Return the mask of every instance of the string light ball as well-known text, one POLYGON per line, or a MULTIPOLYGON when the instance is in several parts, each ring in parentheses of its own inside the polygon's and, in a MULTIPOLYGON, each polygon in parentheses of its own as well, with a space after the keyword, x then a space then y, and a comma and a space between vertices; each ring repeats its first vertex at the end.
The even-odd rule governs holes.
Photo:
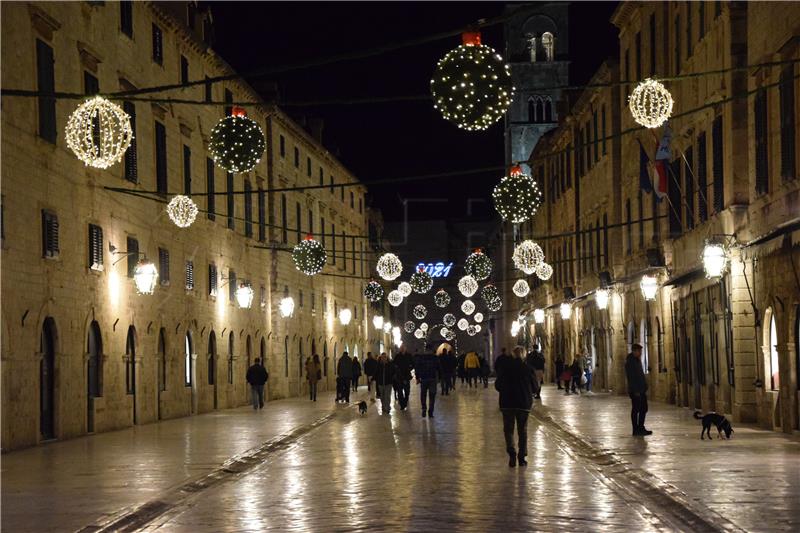
POLYGON ((464 314, 468 315, 472 314, 475 310, 475 304, 470 300, 466 300, 461 304, 461 309, 464 314))
POLYGON ((503 177, 495 187, 492 194, 495 207, 503 220, 518 224, 522 223, 532 218, 541 204, 542 195, 537 183, 529 176, 523 173, 520 166, 512 167, 508 176, 503 177))
POLYGON ((105 169, 119 162, 134 138, 129 115, 119 106, 100 96, 96 96, 81 104, 69 117, 65 130, 65 136, 67 145, 84 164, 95 168, 105 169))
POLYGON ((493 300, 501 298, 499 291, 495 285, 489 284, 484 287, 481 291, 481 296, 483 300, 487 303, 493 300))
POLYGON ((496 298, 496 299, 486 302, 487 307, 490 311, 495 312, 499 311, 502 307, 502 299, 500 298, 496 298))
POLYGON ((433 280, 430 274, 421 269, 410 276, 410 285, 414 292, 421 294, 427 293, 433 287, 433 280))
POLYGON ((306 238, 295 246, 292 253, 292 258, 297 269, 305 274, 310 276, 315 275, 322 271, 326 263, 327 255, 324 247, 309 234, 306 238))
POLYGON ((191 226, 194 222, 198 213, 198 208, 194 201, 186 195, 176 195, 171 199, 166 208, 166 212, 175 225, 181 228, 185 228, 191 226))
POLYGON ((638 84, 629 97, 629 108, 634 119, 639 124, 648 128, 657 128, 666 122, 672 113, 673 101, 671 94, 660 81, 648 78, 638 84))
POLYGON ((412 321, 406 321, 404 325, 404 330, 408 333, 413 333, 416 328, 415 327, 415 323, 412 321))
POLYGON ((388 281, 392 281, 399 277, 402 272, 402 264, 399 258, 394 253, 384 253, 378 260, 376 267, 377 272, 381 278, 388 281))
POLYGON ((249 172, 258 164, 264 152, 266 145, 264 134, 257 122, 247 117, 244 109, 240 107, 233 107, 231 115, 221 119, 211 131, 209 142, 209 151, 216 164, 228 172, 237 173, 249 172))
POLYGON ((512 255, 512 260, 515 267, 528 275, 534 274, 537 268, 544 260, 544 253, 542 249, 538 244, 531 240, 524 240, 516 246, 512 255))
POLYGON ((477 291, 479 287, 477 280, 471 275, 466 275, 460 279, 458 283, 458 288, 462 295, 468 298, 472 297, 477 291))
POLYGON ((416 329, 414 333, 414 336, 418 339, 422 339, 425 335, 425 333, 420 329, 416 329))
POLYGON ((479 249, 476 249, 467 259, 465 262, 465 271, 477 281, 482 281, 488 278, 491 274, 493 265, 491 259, 479 249))
POLYGON ((485 130, 502 118, 512 101, 513 87, 510 68, 496 51, 490 47, 482 44, 479 32, 465 32, 462 36, 462 44, 449 52, 439 61, 430 84, 435 108, 441 112, 444 118, 463 130, 474 131, 485 130))
POLYGON ((456 324, 456 316, 451 313, 446 313, 443 318, 443 322, 446 326, 451 327, 456 324))
POLYGON ((475 325, 469 325, 466 331, 469 336, 473 336, 477 334, 478 331, 475 325))
POLYGON ((541 280, 546 281, 550 279, 553 273, 553 269, 551 265, 543 261, 536 269, 536 274, 541 280))
POLYGON ((448 293, 445 290, 441 289, 434 295, 434 302, 437 307, 442 308, 446 307, 450 303, 451 299, 448 293))
POLYGON ((387 300, 393 307, 397 307, 403 302, 403 297, 401 293, 397 290, 393 290, 387 295, 387 300))
POLYGON ((410 284, 407 282, 402 282, 398 285, 397 289, 404 297, 408 297, 412 292, 412 288, 410 284))
POLYGON ((429 326, 426 322, 422 322, 419 327, 422 331, 427 332, 429 328, 429 326))
POLYGON ((444 335, 443 335, 446 340, 450 341, 454 340, 456 336, 455 332, 449 329, 448 329, 444 335))
POLYGON ((418 319, 424 319, 427 314, 427 310, 424 305, 420 304, 419 304, 414 307, 413 312, 414 316, 418 319))
POLYGON ((521 279, 516 282, 512 288, 512 290, 516 296, 520 297, 524 297, 528 295, 530 291, 530 288, 526 280, 521 279))
POLYGON ((474 326, 476 333, 480 332, 481 330, 482 329, 480 324, 475 324, 474 326))
POLYGON ((473 320, 477 323, 478 323, 482 322, 484 317, 482 313, 478 312, 473 316, 473 320))
POLYGON ((465 331, 469 325, 469 322, 464 318, 463 318, 458 321, 457 326, 459 330, 465 331))
POLYGON ((383 287, 376 281, 372 280, 365 285, 363 292, 364 297, 370 302, 374 303, 380 301, 383 297, 385 293, 383 287))

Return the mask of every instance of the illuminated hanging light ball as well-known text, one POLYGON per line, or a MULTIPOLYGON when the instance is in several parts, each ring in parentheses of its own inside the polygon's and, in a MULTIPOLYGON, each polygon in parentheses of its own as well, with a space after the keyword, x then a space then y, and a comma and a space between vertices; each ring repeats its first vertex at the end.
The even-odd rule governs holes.
POLYGON ((194 201, 186 195, 176 195, 171 199, 166 208, 166 211, 169 217, 178 227, 183 228, 189 227, 195 220, 198 213, 198 208, 194 201))
POLYGON ((249 285, 245 284, 240 284, 235 293, 236 298, 239 308, 247 309, 251 308, 252 303, 254 295, 254 291, 249 285))
POLYGON ((544 309, 539 308, 535 308, 533 314, 535 323, 540 324, 544 323, 545 319, 545 313, 544 309))
POLYGON ((292 316, 295 306, 293 298, 288 296, 280 300, 279 307, 280 313, 283 318, 287 318, 292 316))
POLYGON ((384 333, 389 334, 392 328, 392 324, 389 322, 385 322, 382 329, 383 329, 384 333))
POLYGON ((724 275, 727 270, 728 264, 728 250, 723 244, 710 242, 706 242, 702 254, 702 260, 706 277, 710 279, 714 279, 719 278, 724 275))
POLYGON ((414 336, 418 339, 422 339, 425 335, 425 333, 420 329, 416 329, 414 333, 414 336))
POLYGON ((496 299, 500 299, 500 295, 499 291, 496 286, 488 283, 481 291, 481 296, 485 303, 489 304, 488 303, 496 299))
POLYGON ((457 326, 459 330, 465 331, 469 325, 469 323, 466 318, 462 318, 458 321, 457 326))
POLYGON ((456 333, 450 329, 448 329, 448 330, 444 336, 445 339, 449 341, 451 341, 455 339, 456 337, 456 333))
POLYGON ((427 293, 433 287, 433 280, 430 274, 421 269, 410 276, 410 285, 414 292, 421 294, 427 293))
POLYGON ((439 332, 442 337, 446 338, 450 330, 446 327, 442 327, 439 332))
POLYGON ((482 313, 478 312, 473 316, 473 320, 477 323, 478 323, 482 322, 484 317, 482 313))
POLYGON ((451 299, 448 293, 445 290, 441 289, 434 294, 434 302, 437 307, 442 308, 446 307, 450 303, 451 299))
POLYGON ((376 270, 380 277, 385 280, 390 281, 394 280, 399 277, 402 271, 402 264, 399 258, 394 253, 385 253, 379 258, 376 266, 376 270))
POLYGON ((489 310, 490 311, 495 312, 499 311, 502 307, 502 299, 498 297, 498 298, 494 299, 490 301, 486 302, 486 305, 489 310))
POLYGON ((466 330, 466 331, 469 336, 473 336, 477 334, 478 330, 476 326, 474 325, 469 325, 466 330))
POLYGON ((420 319, 420 320, 425 318, 427 314, 427 310, 424 305, 420 304, 419 304, 414 307, 413 312, 415 318, 420 319))
POLYGON ((393 290, 387 295, 387 300, 392 306, 396 307, 400 305, 403 301, 403 297, 401 293, 397 290, 393 290))
POLYGON ((629 97, 629 108, 634 119, 639 124, 648 128, 655 128, 660 126, 667 121, 672 112, 673 104, 673 100, 669 91, 659 81, 648 78, 638 84, 629 97))
POLYGON ((398 285, 397 289, 404 297, 408 297, 412 292, 412 286, 407 282, 402 282, 398 285))
POLYGON ((380 330, 383 329, 384 322, 384 318, 380 315, 375 315, 373 318, 373 325, 376 329, 380 330))
POLYGON ((610 295, 610 290, 608 289, 598 288, 595 293, 595 299, 598 309, 603 310, 607 309, 610 295))
POLYGON ((530 291, 530 288, 526 280, 520 279, 513 285, 512 290, 516 296, 520 297, 524 297, 528 295, 530 291))
POLYGON ((383 287, 376 281, 372 280, 365 285, 363 292, 364 297, 370 302, 375 302, 380 301, 383 297, 385 293, 383 287))
POLYGON ((476 331, 476 333, 481 331, 482 328, 480 324, 475 324, 474 327, 476 331))
POLYGON ((96 168, 105 169, 119 162, 133 140, 133 133, 129 115, 119 106, 100 96, 96 96, 84 102, 70 115, 65 130, 65 134, 67 145, 84 164, 96 168))
POLYGON ((419 327, 422 331, 427 332, 429 328, 429 326, 426 322, 422 322, 419 327))
POLYGON ((472 314, 475 310, 475 304, 470 300, 466 300, 461 304, 461 309, 464 314, 468 315, 472 314))
POLYGON ((153 294, 158 277, 158 272, 154 263, 145 259, 141 259, 137 264, 134 271, 134 282, 138 293, 146 295, 153 294))
POLYGON ((532 218, 541 204, 542 195, 538 185, 530 176, 523 174, 520 166, 512 166, 508 176, 503 177, 493 190, 492 196, 496 209, 503 220, 518 224, 522 223, 532 218))
POLYGON ((478 281, 482 281, 488 278, 491 274, 493 265, 492 264, 492 260, 479 249, 476 249, 467 259, 465 262, 465 268, 466 272, 478 281))
POLYGON ((658 289, 658 279, 654 276, 644 275, 641 280, 640 285, 642 293, 645 299, 649 301, 655 300, 658 289))
POLYGON ((406 321, 404 325, 404 330, 408 333, 413 333, 416 328, 415 327, 415 323, 412 321, 406 321))
POLYGON ((462 295, 468 298, 472 297, 477 291, 479 287, 477 280, 471 275, 466 275, 460 279, 458 283, 458 288, 462 295))
POLYGON ((456 324, 456 317, 452 313, 448 313, 443 316, 443 322, 446 326, 451 327, 456 324))
POLYGON ((566 302, 560 304, 560 314, 563 320, 569 320, 571 316, 572 312, 572 307, 570 303, 566 302))
POLYGON ((240 107, 233 107, 230 115, 220 120, 211 131, 209 142, 209 151, 216 164, 228 172, 235 173, 250 172, 258 163, 265 150, 266 144, 263 132, 257 122, 247 117, 244 109, 240 107))
POLYGON ((327 255, 324 247, 309 234, 307 237, 295 246, 292 253, 292 258, 297 269, 307 275, 312 276, 317 274, 322 271, 326 263, 327 255))
POLYGON ((515 246, 512 256, 512 260, 515 267, 528 275, 534 274, 536 270, 544 261, 544 253, 542 249, 538 244, 531 240, 525 240, 515 246))
POLYGON ((510 68, 496 51, 491 47, 481 44, 480 32, 467 32, 462 35, 462 44, 449 52, 439 61, 430 84, 435 108, 441 112, 443 117, 462 129, 470 131, 484 130, 501 119, 512 102, 513 87, 510 68))
POLYGON ((541 280, 546 281, 550 279, 553 274, 553 269, 551 265, 543 261, 536 269, 536 274, 541 280))

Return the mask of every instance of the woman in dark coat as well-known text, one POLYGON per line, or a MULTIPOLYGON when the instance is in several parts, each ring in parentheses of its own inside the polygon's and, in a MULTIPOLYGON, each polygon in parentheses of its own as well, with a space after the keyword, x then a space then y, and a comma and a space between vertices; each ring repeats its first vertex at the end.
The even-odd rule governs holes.
POLYGON ((516 346, 510 356, 500 356, 496 361, 495 367, 497 374, 495 386, 499 393, 499 403, 503 418, 504 432, 510 467, 515 467, 518 461, 520 466, 527 466, 527 423, 533 400, 534 391, 538 388, 535 385, 535 376, 523 359, 524 349, 520 346, 516 346), (516 423, 518 438, 518 451, 514 447, 514 427, 516 423))
POLYGON ((360 363, 358 360, 357 356, 353 356, 353 372, 352 383, 353 391, 358 391, 359 380, 362 372, 362 368, 360 363))

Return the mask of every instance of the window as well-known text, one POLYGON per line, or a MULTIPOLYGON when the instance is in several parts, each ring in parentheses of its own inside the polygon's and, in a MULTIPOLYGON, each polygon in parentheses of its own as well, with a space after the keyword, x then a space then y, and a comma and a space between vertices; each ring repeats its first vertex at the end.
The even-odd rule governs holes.
POLYGON ((309 209, 307 215, 308 213, 308 233, 313 233, 314 231, 314 221, 313 210, 309 209))
POLYGON ((229 303, 233 304, 236 300, 236 291, 238 287, 237 282, 237 277, 235 271, 229 269, 228 274, 228 283, 229 299, 229 303))
POLYGON ((42 231, 43 257, 47 257, 54 258, 59 256, 59 222, 56 214, 48 210, 42 210, 42 231))
POLYGON ((283 159, 284 158, 286 153, 285 150, 285 137, 281 134, 279 137, 279 143, 280 155, 283 159))
POLYGON ((245 179, 244 182, 244 199, 245 221, 245 237, 253 237, 252 216, 252 188, 249 180, 245 179))
POLYGON ((226 105, 225 108, 225 116, 231 116, 232 112, 233 94, 229 89, 224 89, 224 101, 226 105))
MULTIPOLYGON (((135 370, 136 362, 136 347, 135 330, 133 326, 130 326, 127 333, 126 342, 125 374, 126 380, 126 393, 130 395, 136 393, 136 384, 135 380, 136 376, 135 370)), ((134 424, 136 421, 136 411, 134 408, 134 424)))
POLYGON ((698 199, 698 218, 701 223, 706 221, 708 217, 708 205, 707 166, 707 156, 706 135, 703 131, 698 137, 698 142, 697 146, 698 150, 697 175, 698 199))
POLYGON ((724 158, 722 120, 722 116, 716 116, 712 125, 712 166, 714 194, 714 210, 718 213, 724 209, 724 181, 723 164, 724 158))
POLYGON ((546 61, 550 62, 554 60, 554 38, 553 34, 549 32, 542 33, 541 41, 542 47, 544 51, 546 61))
POLYGON ((341 187, 340 185, 340 201, 343 202, 345 201, 345 188, 343 184, 341 187))
POLYGON ((136 110, 134 102, 125 101, 122 106, 124 111, 129 115, 132 134, 131 144, 124 154, 124 178, 128 181, 134 183, 138 183, 137 149, 136 128, 136 110))
POLYGON ((319 169, 319 183, 320 187, 324 186, 324 174, 323 169, 321 166, 319 169))
POLYGON ((607 154, 607 141, 606 136, 607 138, 606 119, 606 108, 604 104, 601 109, 601 122, 602 150, 602 154, 605 155, 607 154))
POLYGON ((706 29, 705 18, 705 8, 706 2, 697 2, 696 4, 698 7, 698 25, 699 37, 701 40, 705 33, 706 29))
POLYGON ((84 71, 84 90, 85 94, 90 95, 98 94, 100 92, 98 79, 92 74, 90 72, 84 71))
POLYGON ((208 279, 209 295, 213 297, 217 297, 218 287, 218 281, 217 268, 215 264, 209 264, 208 269, 208 279))
POLYGON ((302 232, 301 227, 301 207, 299 202, 296 202, 295 221, 296 239, 297 243, 300 243, 302 239, 301 232, 302 232))
POLYGON ((593 111, 593 124, 594 146, 594 161, 597 162, 599 158, 598 147, 599 149, 598 142, 598 116, 597 111, 593 111))
POLYGON ((302 289, 299 289, 298 294, 298 306, 301 308, 305 307, 304 306, 304 300, 303 293, 302 289))
POLYGON ((528 123, 536 123, 536 103, 533 97, 530 97, 528 101, 528 123))
POLYGON ((216 385, 216 344, 215 333, 212 331, 209 337, 207 360, 207 381, 209 385, 216 385))
POLYGON ((330 186, 330 193, 333 194, 334 194, 334 186, 335 180, 333 176, 330 176, 329 180, 330 186))
POLYGON ((288 214, 286 194, 281 194, 281 209, 282 231, 282 242, 286 245, 288 242, 288 226, 287 228, 288 220, 288 214))
POLYGON ((194 280, 193 261, 187 260, 185 264, 185 288, 188 292, 194 290, 194 280))
POLYGON ((632 229, 633 225, 632 220, 631 207, 631 203, 630 199, 626 199, 626 227, 627 231, 626 254, 631 256, 632 250, 632 241, 633 243, 632 229))
POLYGON ((640 186, 638 189, 638 200, 639 230, 639 237, 638 235, 639 247, 640 249, 644 247, 644 213, 643 190, 640 186))
POLYGON ((266 239, 266 222, 265 218, 266 206, 266 194, 263 188, 259 187, 258 192, 258 207, 257 205, 258 213, 258 240, 263 243, 266 239))
POLYGON ((335 224, 331 224, 332 243, 331 264, 334 265, 336 264, 336 228, 335 224))
POLYGON ((120 28, 121 32, 131 38, 133 37, 133 2, 128 0, 122 0, 120 3, 120 28))
POLYGON ((205 102, 212 102, 212 84, 208 76, 204 76, 204 96, 205 102))
POLYGON ((692 229, 695 224, 695 214, 694 205, 695 191, 694 168, 693 147, 689 146, 685 151, 684 156, 684 191, 686 214, 686 225, 687 229, 692 229))
POLYGON ((88 224, 88 260, 89 268, 93 270, 102 271, 104 268, 103 232, 101 227, 93 224, 88 224))
POLYGON ((573 155, 572 148, 572 144, 567 144, 566 151, 564 155, 565 159, 566 171, 565 171, 567 183, 567 188, 571 187, 572 183, 572 171, 571 167, 572 153, 573 155))
POLYGON ((655 76, 656 66, 656 55, 657 51, 656 40, 656 20, 655 13, 650 15, 649 20, 650 60, 649 71, 651 76, 655 76))
POLYGON ((780 109, 780 115, 781 175, 782 179, 794 179, 796 175, 796 148, 795 93, 794 64, 785 67, 781 74, 779 87, 780 109))
POLYGON ((298 147, 294 147, 294 166, 297 168, 301 167, 300 166, 300 156, 298 147))
POLYGON ((156 24, 152 24, 152 58, 155 63, 162 65, 163 63, 163 36, 162 31, 156 24))
POLYGON ((686 2, 686 36, 687 42, 686 46, 687 50, 687 58, 692 56, 692 52, 693 37, 692 26, 692 10, 690 2, 686 2))
POLYGON ((187 84, 189 81, 189 66, 187 58, 181 54, 180 59, 180 82, 183 84, 187 84))
POLYGON ((185 378, 184 382, 187 387, 192 385, 193 381, 193 368, 192 345, 191 337, 188 331, 185 337, 185 351, 184 358, 185 378))
MULTIPOLYGON (((42 93, 51 93, 55 92, 54 70, 54 62, 53 49, 48 44, 38 39, 36 40, 37 82, 37 89, 42 93)), ((57 136, 56 125, 56 110, 55 99, 50 97, 38 96, 38 133, 41 138, 55 145, 57 136)))
POLYGON ((167 158, 166 135, 166 130, 164 125, 157 121, 155 123, 155 143, 156 165, 156 180, 157 192, 162 195, 166 195, 168 190, 167 177, 167 158))
POLYGON ((138 263, 139 253, 139 244, 137 239, 131 236, 127 236, 126 241, 127 265, 127 278, 133 278, 138 263))
POLYGON ((191 180, 192 182, 191 173, 191 150, 189 146, 183 145, 183 163, 184 185, 184 195, 191 196, 192 187, 191 180))
POLYGON ((228 229, 235 230, 235 201, 233 192, 234 186, 234 177, 233 173, 226 173, 227 195, 226 193, 227 201, 227 225, 228 229))
POLYGON ((267 293, 266 289, 264 285, 260 285, 260 306, 262 309, 266 308, 267 304, 267 293))
MULTIPOLYGON (((347 248, 346 235, 344 230, 341 231, 342 247, 342 255, 343 255, 341 263, 341 268, 346 271, 347 267, 347 248)), ((334 239, 335 241, 335 236, 334 239)))
POLYGON ((158 247, 159 267, 159 283, 163 286, 170 286, 170 269, 169 254, 168 250, 158 247))
POLYGON ((233 383, 234 373, 233 369, 234 367, 234 344, 235 340, 233 331, 229 335, 228 359, 227 376, 229 385, 233 383))
POLYGON ((354 194, 351 190, 349 197, 350 197, 350 208, 353 209, 354 209, 354 194))
POLYGON ((206 175, 207 197, 207 218, 212 221, 215 220, 215 187, 214 162, 212 158, 206 158, 206 175))
POLYGON ((310 177, 311 177, 312 173, 312 167, 311 158, 309 157, 307 157, 307 176, 310 177))
POLYGON ((157 349, 158 355, 158 379, 159 391, 167 391, 167 375, 168 373, 166 353, 165 329, 161 328, 159 331, 158 345, 157 349))
POLYGON ((761 194, 769 192, 768 155, 768 130, 767 107, 767 97, 766 90, 761 89, 756 95, 754 101, 755 129, 755 163, 756 193, 761 194))

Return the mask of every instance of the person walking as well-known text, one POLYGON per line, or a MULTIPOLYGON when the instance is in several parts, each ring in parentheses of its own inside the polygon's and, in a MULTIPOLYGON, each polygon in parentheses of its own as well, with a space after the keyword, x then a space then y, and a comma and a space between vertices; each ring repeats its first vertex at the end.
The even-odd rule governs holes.
POLYGON ((462 352, 457 358, 457 375, 461 382, 462 387, 464 385, 466 377, 466 371, 465 366, 466 354, 462 352))
POLYGON ((376 389, 381 402, 381 406, 383 414, 389 414, 391 410, 392 391, 395 378, 396 367, 394 362, 390 360, 384 351, 378 358, 376 368, 375 379, 376 389))
POLYGON ((534 374, 523 360, 524 350, 520 345, 513 349, 511 357, 503 353, 496 361, 495 368, 497 375, 495 386, 499 393, 499 405, 503 418, 503 430, 510 467, 521 466, 527 466, 527 423, 533 400, 533 396, 537 381, 534 374), (517 449, 514 445, 514 430, 515 424, 517 433, 517 449))
POLYGON ((418 356, 415 361, 415 374, 417 383, 420 384, 420 391, 422 415, 423 418, 427 416, 433 419, 434 413, 434 407, 438 380, 441 374, 441 370, 439 358, 435 354, 430 351, 430 346, 426 346, 426 351, 418 356))
POLYGON ((363 365, 363 370, 367 380, 368 392, 370 392, 370 398, 372 399, 371 391, 375 373, 377 365, 377 360, 372 352, 368 352, 367 357, 363 365))
POLYGON ((464 365, 467 378, 468 387, 472 388, 473 382, 477 388, 477 382, 480 369, 480 360, 475 352, 470 352, 466 354, 464 365))
POLYGON ((482 355, 479 358, 479 365, 480 380, 483 382, 484 388, 488 388, 488 384, 489 378, 491 371, 487 358, 482 355))
MULTIPOLYGON (((538 346, 526 357, 526 363, 532 371, 538 382, 540 391, 543 384, 543 381, 545 362, 544 356, 538 346)), ((535 399, 541 399, 540 393, 536 393, 534 396, 535 399)))
POLYGON ((440 359, 441 368, 442 372, 441 381, 442 395, 449 395, 450 391, 454 389, 454 375, 456 370, 457 360, 449 350, 443 350, 440 359))
POLYGON ((587 394, 593 394, 592 389, 593 367, 593 361, 591 356, 587 352, 583 359, 583 364, 585 379, 586 379, 585 388, 587 394))
POLYGON ((358 383, 362 372, 362 368, 360 363, 358 360, 357 356, 353 356, 352 361, 352 375, 353 373, 352 382, 352 388, 353 392, 357 392, 358 387, 358 383))
MULTIPOLYGON (((557 387, 560 391, 562 388, 562 382, 563 378, 562 375, 564 372, 564 361, 563 357, 559 354, 555 361, 555 374, 557 385, 557 387)), ((565 387, 567 386, 565 383, 565 387)))
POLYGON ((338 400, 345 403, 349 403, 350 399, 350 382, 352 378, 352 360, 349 356, 348 352, 343 352, 343 353, 339 360, 337 367, 337 376, 340 381, 339 384, 339 389, 338 400))
POLYGON ((647 397, 648 384, 645 376, 641 359, 642 353, 642 345, 635 343, 632 346, 632 351, 627 357, 625 363, 625 369, 628 391, 632 403, 631 414, 632 432, 633 436, 644 436, 651 435, 653 432, 645 427, 645 418, 648 410, 647 397))
POLYGON ((318 382, 321 378, 321 366, 320 359, 318 354, 314 354, 313 357, 309 357, 305 363, 306 377, 309 384, 310 400, 316 402, 317 398, 317 388, 318 382))
POLYGON ((268 373, 262 364, 260 364, 260 358, 256 358, 254 364, 249 367, 246 374, 246 379, 251 388, 251 400, 254 410, 262 409, 264 405, 264 386, 268 379, 268 373))
POLYGON ((583 370, 581 366, 581 354, 576 354, 573 358, 572 364, 570 365, 569 370, 571 377, 571 392, 574 394, 580 394, 581 386, 581 379, 583 375, 583 370))
POLYGON ((394 380, 395 389, 397 393, 397 400, 401 410, 406 410, 409 402, 411 377, 412 371, 414 367, 414 361, 412 355, 407 352, 403 345, 393 361, 395 369, 394 380))

